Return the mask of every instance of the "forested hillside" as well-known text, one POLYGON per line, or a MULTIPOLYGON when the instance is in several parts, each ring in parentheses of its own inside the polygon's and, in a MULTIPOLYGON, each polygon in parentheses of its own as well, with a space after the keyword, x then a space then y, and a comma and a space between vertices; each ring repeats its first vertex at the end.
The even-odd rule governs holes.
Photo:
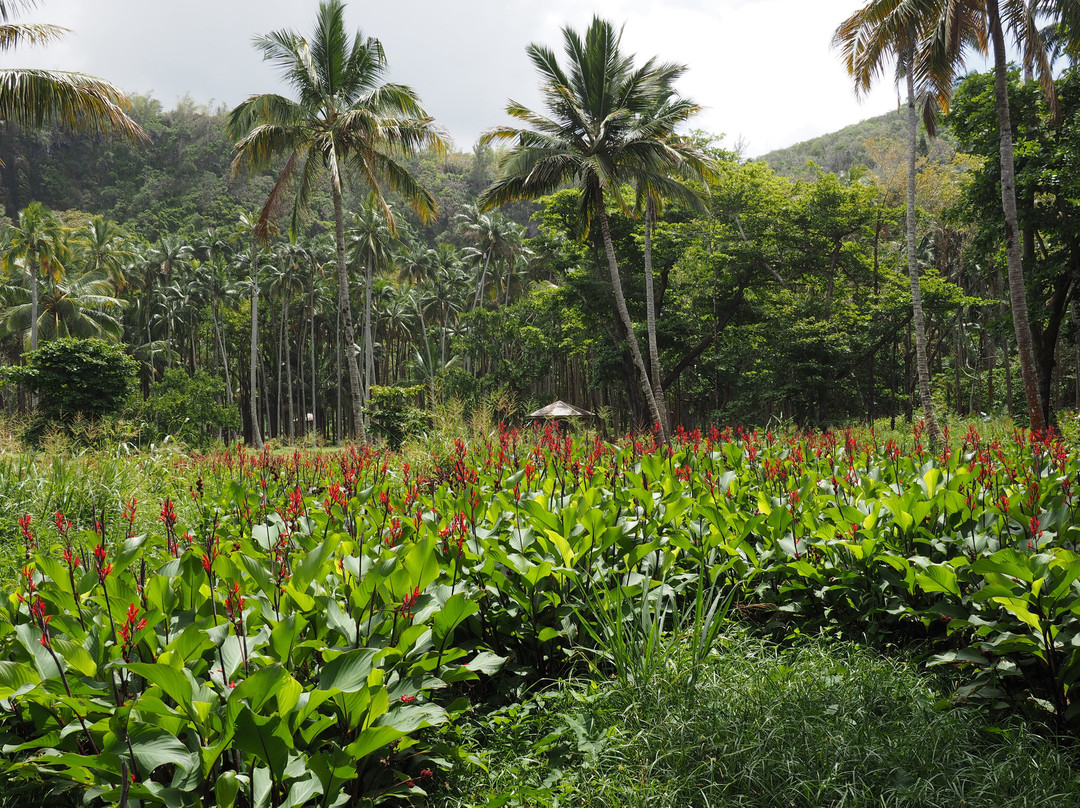
MULTIPOLYGON (((341 207, 343 264, 336 255, 333 175, 318 170, 304 177, 303 206, 292 215, 296 177, 284 151, 237 167, 238 113, 184 102, 168 112, 153 98, 139 97, 130 111, 148 137, 141 141, 6 123, 0 132, 5 271, 0 332, 8 364, 17 365, 34 337, 97 336, 120 341, 139 364, 139 394, 125 415, 143 440, 173 435, 195 443, 235 437, 292 441, 314 429, 322 441, 337 441, 366 426, 394 441, 423 427, 432 408, 454 400, 466 409, 483 404, 512 420, 558 397, 597 412, 608 431, 645 427, 664 419, 687 427, 718 420, 765 424, 779 418, 809 425, 915 416, 919 407, 915 336, 905 237, 906 118, 894 112, 751 162, 724 151, 706 133, 675 141, 698 174, 653 199, 655 225, 639 190, 603 191, 604 205, 570 173, 535 190, 497 178, 524 141, 514 129, 461 153, 437 143, 401 152, 383 203, 360 174, 343 174, 341 207)), ((995 195, 998 150, 985 76, 973 76, 961 85, 939 138, 917 140, 916 248, 934 402, 947 413, 1024 413, 999 239, 1002 225, 995 195)), ((1028 290, 1046 411, 1075 404, 1077 384, 1073 286, 1071 130, 1075 75, 1057 80, 1066 123, 1055 129, 1045 98, 1014 76, 1022 215, 1027 217, 1028 290)), ((9 413, 25 405, 25 390, 13 385, 3 392, 9 413)))
MULTIPOLYGON (((788 180, 762 162, 744 162, 720 151, 706 217, 671 205, 654 231, 659 349, 675 420, 688 425, 718 418, 760 422, 783 416, 808 424, 912 414, 914 373, 909 300, 901 267, 903 152, 891 114, 769 157, 784 167, 815 154, 839 169, 788 180), (864 167, 855 182, 851 163, 864 167)), ((439 218, 426 226, 398 199, 401 226, 396 238, 379 227, 371 311, 376 384, 410 388, 409 403, 427 406, 428 399, 497 400, 510 418, 559 396, 603 413, 613 429, 649 420, 615 321, 601 253, 590 239, 580 240, 574 191, 562 191, 532 206, 519 203, 500 213, 479 213, 474 202, 494 175, 495 153, 479 146, 473 153, 421 154, 408 165, 439 202, 439 218)), ((232 146, 224 133, 224 112, 186 103, 170 111, 143 97, 133 111, 151 139, 145 144, 6 126, 0 143, 6 214, 14 223, 29 201, 41 201, 59 217, 72 255, 61 281, 46 280, 45 312, 60 312, 72 281, 90 270, 91 215, 113 223, 109 244, 97 246, 118 262, 102 312, 122 325, 123 340, 142 362, 143 396, 160 395, 205 373, 214 397, 250 425, 246 372, 251 264, 242 236, 242 217, 255 215, 273 182, 273 170, 252 179, 231 176, 232 146)), ((980 160, 954 153, 945 138, 935 142, 920 172, 921 243, 937 391, 945 407, 960 413, 1008 409, 1014 395, 1000 281, 988 273, 993 222, 973 220, 972 178, 980 160)), ((318 186, 297 243, 276 235, 263 257, 258 385, 264 433, 285 439, 300 432, 314 395, 317 426, 328 441, 348 428, 348 404, 339 407, 340 335, 332 277, 332 207, 326 187, 318 186)), ((633 321, 644 323, 640 221, 633 212, 609 209, 633 321)), ((359 270, 365 259, 364 189, 347 187, 352 266, 359 270)), ((17 318, 20 286, 8 286, 8 361, 16 361, 28 324, 17 318)), ((1055 404, 1072 404, 1073 364, 1066 360, 1054 380, 1055 404)), ((179 429, 152 404, 142 414, 146 435, 179 429)), ((53 317, 54 333, 93 333, 95 328, 53 317)), ((1061 306, 1044 315, 1072 345, 1061 306)), ((353 292, 362 306, 363 273, 357 271, 353 292)), ((1056 341, 1045 349, 1047 363, 1062 352, 1056 341)), ((200 440, 226 432, 204 424, 200 440)))

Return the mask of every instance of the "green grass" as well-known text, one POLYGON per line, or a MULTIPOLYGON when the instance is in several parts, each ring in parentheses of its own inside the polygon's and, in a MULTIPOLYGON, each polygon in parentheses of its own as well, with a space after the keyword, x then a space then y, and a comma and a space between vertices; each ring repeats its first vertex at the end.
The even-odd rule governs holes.
POLYGON ((569 683, 488 716, 461 731, 478 765, 458 764, 444 788, 432 788, 434 806, 649 806, 655 808, 781 806, 968 806, 1060 806, 1080 803, 1080 776, 1075 755, 1018 723, 995 724, 975 707, 939 708, 943 701, 937 684, 910 665, 854 646, 809 640, 787 650, 747 636, 730 636, 704 665, 695 688, 688 687, 687 660, 676 656, 668 670, 643 687, 628 687, 614 681, 569 683))

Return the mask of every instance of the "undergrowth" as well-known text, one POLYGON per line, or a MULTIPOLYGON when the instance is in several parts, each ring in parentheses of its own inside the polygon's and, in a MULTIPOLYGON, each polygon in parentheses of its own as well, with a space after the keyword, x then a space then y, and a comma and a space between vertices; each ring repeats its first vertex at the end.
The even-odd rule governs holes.
POLYGON ((1080 784, 1074 753, 1037 734, 1030 724, 989 722, 986 713, 971 706, 950 707, 935 681, 905 662, 850 645, 809 639, 787 649, 745 635, 727 635, 703 666, 696 687, 686 687, 689 654, 672 657, 670 667, 640 687, 614 680, 570 682, 450 731, 471 750, 473 765, 459 764, 432 805, 444 808, 491 806, 731 807, 908 806, 1028 807, 1079 804, 1080 784))

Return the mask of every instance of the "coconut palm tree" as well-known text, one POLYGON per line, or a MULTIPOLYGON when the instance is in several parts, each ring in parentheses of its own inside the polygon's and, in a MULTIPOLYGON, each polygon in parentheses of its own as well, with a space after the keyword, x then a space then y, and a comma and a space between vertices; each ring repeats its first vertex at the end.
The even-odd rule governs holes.
MULTIPOLYGON (((638 201, 645 200, 643 260, 646 300, 646 326, 650 381, 664 433, 670 432, 658 350, 656 320, 659 315, 659 306, 655 298, 652 262, 652 239, 660 205, 675 190, 678 199, 696 211, 705 212, 703 196, 688 185, 657 185, 650 182, 651 176, 646 174, 639 178, 638 201)), ((691 180, 704 181, 713 171, 710 161, 692 141, 677 134, 676 129, 700 111, 701 107, 688 99, 678 97, 669 84, 664 93, 659 95, 656 106, 641 117, 642 136, 662 143, 667 150, 670 161, 669 173, 691 180)))
POLYGON ((1008 95, 1008 59, 1010 54, 1006 44, 1006 33, 1010 34, 1026 71, 1036 76, 1055 115, 1059 115, 1050 57, 1039 25, 1047 21, 1066 37, 1066 50, 1074 50, 1080 33, 1080 0, 940 0, 941 10, 927 45, 929 70, 943 86, 950 86, 968 51, 992 52, 998 125, 1000 178, 1009 297, 1030 426, 1034 430, 1044 429, 1047 423, 1049 402, 1042 400, 1027 302, 1016 199, 1016 184, 1010 109, 1008 95))
MULTIPOLYGON (((37 128, 51 124, 59 124, 76 130, 119 133, 137 139, 146 137, 141 127, 125 113, 129 105, 123 93, 107 81, 80 73, 32 69, 9 69, 0 69, 0 120, 37 128)), ((55 42, 68 33, 67 29, 53 25, 15 23, 10 21, 16 12, 37 6, 37 0, 0 0, 0 51, 14 50, 19 44, 40 45, 55 42)))
POLYGON ((117 316, 126 304, 115 296, 115 288, 107 273, 100 269, 90 269, 80 273, 70 272, 61 276, 47 276, 35 304, 29 301, 28 287, 37 286, 40 282, 29 270, 23 275, 23 284, 8 287, 3 295, 8 304, 0 317, 0 336, 29 331, 46 339, 69 337, 92 337, 118 342, 123 334, 123 327, 117 316))
POLYGON ((71 258, 71 250, 59 221, 54 214, 38 202, 33 202, 20 212, 18 225, 10 227, 6 235, 3 262, 4 267, 10 270, 20 263, 25 271, 30 291, 29 327, 30 331, 30 350, 36 350, 38 346, 39 312, 39 286, 42 275, 55 282, 63 276, 65 263, 71 258))
POLYGON ((935 113, 946 100, 941 90, 933 85, 933 77, 927 74, 925 60, 927 53, 923 45, 941 10, 939 0, 873 0, 851 15, 838 27, 832 45, 840 50, 845 66, 854 81, 856 95, 868 90, 890 60, 896 62, 896 82, 906 82, 908 139, 906 226, 906 248, 916 350, 916 366, 921 403, 928 434, 933 443, 941 444, 943 437, 933 409, 925 321, 919 277, 915 202, 918 119, 916 106, 921 97, 925 117, 932 133, 935 113))
POLYGON ((619 190, 624 183, 680 197, 686 190, 671 177, 677 163, 664 141, 648 129, 648 115, 671 97, 671 86, 684 70, 682 66, 650 59, 636 68, 633 57, 621 50, 621 31, 609 22, 595 17, 583 37, 568 27, 562 30, 567 67, 560 65, 554 51, 534 43, 526 51, 540 76, 547 116, 511 100, 506 112, 526 127, 500 127, 485 133, 484 142, 505 141, 513 144, 499 161, 499 178, 482 193, 478 206, 484 211, 520 199, 533 199, 571 184, 579 190, 579 215, 583 233, 596 223, 607 261, 618 319, 622 325, 653 423, 662 426, 666 419, 661 416, 626 303, 606 209, 607 201, 629 209, 619 190))
POLYGON ((88 270, 104 270, 112 281, 117 291, 122 291, 126 283, 125 271, 134 261, 136 254, 132 236, 116 223, 101 216, 94 216, 86 226, 80 231, 74 245, 76 260, 88 270))
POLYGON ((277 156, 286 155, 285 166, 267 199, 260 218, 260 231, 264 234, 271 215, 292 189, 292 230, 296 231, 317 176, 325 171, 329 178, 334 210, 339 296, 350 379, 354 428, 364 438, 362 418, 363 397, 349 290, 342 191, 346 169, 351 169, 373 194, 392 229, 395 223, 381 191, 385 185, 399 193, 426 222, 438 215, 435 198, 421 186, 400 159, 425 147, 445 148, 444 141, 413 90, 404 85, 386 82, 387 62, 381 42, 358 33, 350 38, 345 28, 343 4, 338 0, 321 2, 310 40, 291 30, 282 30, 254 39, 265 60, 274 63, 299 96, 295 101, 273 93, 253 96, 230 112, 226 131, 237 142, 235 168, 246 165, 253 170, 262 170, 277 156))
POLYGON ((375 383, 374 336, 372 297, 375 270, 390 263, 395 238, 393 229, 389 223, 392 217, 385 216, 373 197, 361 210, 353 215, 352 224, 346 234, 348 254, 354 265, 363 267, 364 275, 363 353, 364 359, 362 392, 364 405, 369 400, 371 388, 375 383))

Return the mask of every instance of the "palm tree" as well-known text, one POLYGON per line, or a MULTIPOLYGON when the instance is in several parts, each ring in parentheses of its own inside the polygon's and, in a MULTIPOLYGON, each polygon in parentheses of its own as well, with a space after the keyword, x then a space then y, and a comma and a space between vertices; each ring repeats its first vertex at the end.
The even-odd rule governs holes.
MULTIPOLYGON (((705 208, 700 194, 683 185, 657 184, 650 182, 651 176, 647 174, 639 178, 638 196, 645 198, 646 205, 644 227, 643 258, 646 298, 646 325, 651 385, 664 433, 670 432, 657 343, 656 319, 659 315, 659 305, 655 299, 652 260, 652 238, 658 214, 658 208, 664 197, 675 193, 678 199, 699 212, 703 212, 705 208)), ((670 83, 657 100, 657 106, 641 117, 642 135, 660 143, 667 149, 670 162, 669 171, 688 179, 704 181, 705 177, 714 172, 709 160, 692 141, 677 135, 676 129, 700 111, 701 107, 688 99, 677 97, 670 83)))
MULTIPOLYGON (((141 128, 125 112, 129 105, 123 93, 107 81, 79 73, 33 69, 9 69, 0 69, 0 120, 37 128, 55 123, 78 130, 121 133, 135 139, 146 137, 141 128)), ((19 44, 38 45, 60 40, 68 31, 64 28, 52 25, 14 23, 9 21, 16 11, 32 8, 37 5, 37 0, 0 0, 0 51, 14 50, 19 44)))
POLYGON ((237 143, 236 169, 246 164, 253 170, 262 170, 278 155, 288 156, 284 168, 270 194, 260 217, 260 232, 265 233, 270 216, 293 185, 292 230, 297 230, 317 174, 327 171, 333 198, 339 294, 351 388, 354 427, 364 439, 362 419, 363 396, 349 292, 342 190, 346 168, 353 169, 375 197, 392 229, 395 223, 382 195, 383 184, 400 193, 426 222, 438 215, 436 199, 419 184, 399 158, 429 146, 442 151, 446 145, 410 87, 384 81, 388 68, 381 42, 369 37, 349 37, 344 24, 344 5, 338 0, 321 2, 311 40, 287 29, 254 39, 265 60, 273 62, 300 96, 297 102, 275 94, 254 95, 230 112, 226 130, 237 143))
MULTIPOLYGON (((27 301, 27 288, 23 285, 7 288, 5 296, 9 304, 0 316, 0 335, 4 336, 28 330, 47 339, 52 339, 72 336, 84 338, 93 337, 118 342, 124 330, 116 315, 126 304, 115 296, 115 288, 107 273, 100 269, 89 269, 81 273, 68 273, 62 276, 47 276, 36 304, 27 301)), ((36 288, 39 283, 28 270, 25 277, 28 285, 36 288)))
POLYGON ((584 233, 596 222, 607 260, 618 319, 626 336, 652 420, 663 429, 664 419, 660 413, 625 300, 605 205, 609 199, 624 209, 628 208, 619 191, 622 184, 680 195, 682 186, 670 178, 676 162, 663 140, 650 132, 646 123, 649 113, 658 109, 671 94, 671 86, 685 68, 651 59, 635 69, 633 56, 621 51, 621 31, 608 21, 594 18, 583 39, 569 27, 563 29, 564 48, 568 63, 565 70, 550 49, 534 43, 526 51, 541 78, 543 96, 550 115, 539 114, 511 100, 507 113, 525 124, 527 128, 501 127, 486 133, 483 143, 499 140, 514 143, 499 161, 499 177, 480 197, 479 208, 487 210, 512 201, 539 197, 571 184, 579 190, 579 216, 584 233))
POLYGON ((80 231, 79 238, 75 244, 76 259, 88 270, 101 270, 107 273, 117 291, 122 291, 126 282, 125 271, 135 260, 135 250, 131 236, 116 223, 101 216, 93 216, 84 229, 80 231))
MULTIPOLYGON (((248 245, 248 253, 241 250, 236 255, 238 263, 247 264, 250 268, 251 302, 249 370, 249 410, 252 433, 252 442, 256 449, 262 449, 264 444, 260 425, 260 417, 258 409, 258 379, 259 357, 258 349, 259 317, 259 281, 258 277, 259 263, 259 223, 245 214, 241 214, 234 235, 237 241, 248 245)), ((267 231, 264 240, 268 240, 270 226, 267 222, 267 231)))
POLYGON ((916 73, 920 77, 918 96, 922 98, 924 116, 932 133, 935 110, 942 102, 942 93, 936 92, 923 64, 917 61, 927 55, 921 46, 940 11, 940 3, 933 0, 873 0, 841 23, 834 36, 833 45, 840 49, 844 63, 855 84, 856 95, 867 91, 890 59, 896 59, 896 81, 906 81, 908 137, 906 232, 907 261, 912 304, 916 351, 916 364, 920 397, 928 434, 934 444, 941 444, 943 437, 933 407, 924 313, 919 277, 915 201, 918 122, 916 73))
POLYGON ((59 221, 54 214, 38 202, 33 202, 20 212, 18 225, 10 228, 7 235, 3 258, 4 267, 10 270, 22 261, 29 281, 30 295, 29 326, 30 330, 30 350, 36 350, 38 346, 39 312, 39 283, 41 274, 55 282, 64 274, 64 265, 71 256, 71 250, 59 221))
POLYGON ((1026 71, 1036 75, 1055 115, 1059 114, 1050 59, 1039 26, 1040 21, 1049 21, 1075 45, 1080 29, 1080 2, 1076 0, 941 0, 941 10, 927 47, 932 75, 938 76, 941 86, 951 86, 951 80, 962 63, 967 50, 973 48, 981 53, 992 52, 998 125, 1001 190, 1009 296, 1030 426, 1034 430, 1044 429, 1047 423, 1049 402, 1042 399, 1027 304, 1016 197, 1016 183, 1008 89, 1008 54, 1005 33, 1011 33, 1026 71))
POLYGON ((376 200, 372 198, 359 212, 353 215, 353 222, 346 234, 349 255, 354 263, 365 268, 363 325, 364 357, 362 399, 365 406, 369 399, 375 380, 374 339, 372 297, 375 270, 390 263, 394 233, 389 223, 390 219, 381 212, 376 200))

